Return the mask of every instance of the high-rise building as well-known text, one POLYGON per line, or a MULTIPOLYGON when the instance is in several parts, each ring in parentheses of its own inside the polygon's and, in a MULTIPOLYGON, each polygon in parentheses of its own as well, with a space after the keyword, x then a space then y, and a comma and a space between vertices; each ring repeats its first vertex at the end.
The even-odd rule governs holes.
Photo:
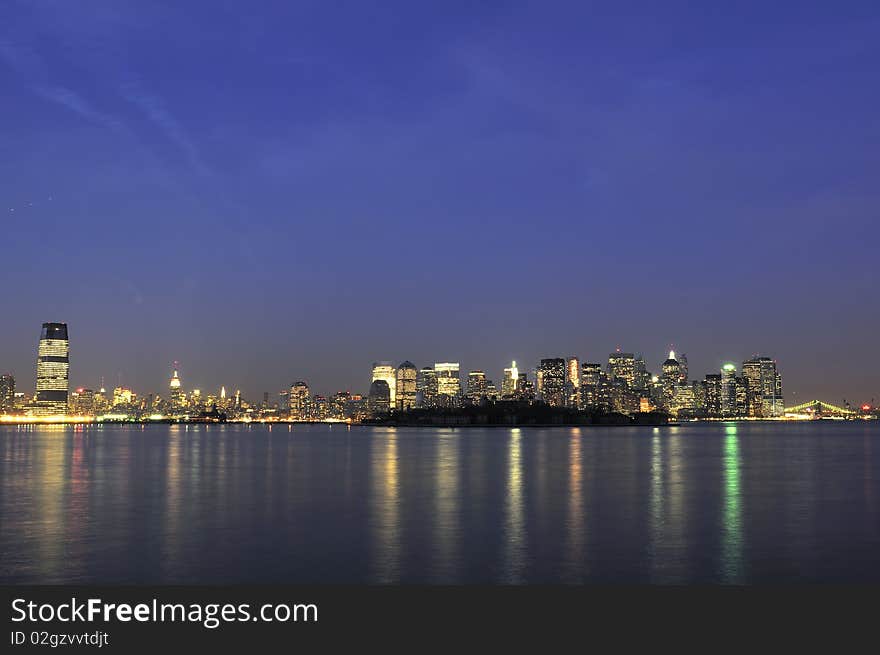
POLYGON ((424 367, 419 372, 417 378, 417 403, 420 407, 431 408, 436 406, 438 389, 437 374, 433 367, 424 367))
POLYGON ((502 387, 501 392, 502 398, 513 398, 516 394, 517 381, 519 376, 519 371, 515 361, 512 361, 511 366, 503 370, 502 387))
POLYGON ((387 413, 390 409, 390 388, 386 380, 380 378, 373 381, 369 389, 368 404, 369 411, 374 415, 387 413))
POLYGON ((603 366, 598 363, 584 363, 582 366, 580 386, 580 408, 595 411, 608 411, 611 406, 611 396, 608 378, 603 370, 603 366))
POLYGON ((748 416, 763 418, 775 417, 784 415, 784 407, 782 395, 781 381, 775 361, 767 357, 756 357, 743 363, 742 368, 742 376, 748 380, 748 416))
POLYGON ((13 375, 9 374, 0 375, 0 414, 8 414, 13 412, 15 408, 15 381, 13 375))
POLYGON ((115 387, 113 394, 113 399, 112 404, 114 408, 123 408, 133 405, 136 399, 136 394, 131 389, 123 387, 115 387))
POLYGON ((633 377, 633 387, 637 390, 642 391, 646 391, 650 388, 651 376, 647 369, 646 363, 642 356, 638 354, 633 361, 634 372, 633 377))
POLYGON ((473 405, 479 405, 482 400, 486 395, 487 387, 487 382, 485 372, 481 370, 469 371, 467 384, 466 395, 468 402, 473 405))
POLYGON ((660 380, 661 394, 661 400, 664 407, 668 409, 672 407, 674 403, 675 391, 676 386, 682 381, 680 364, 676 358, 674 351, 669 351, 669 357, 662 364, 662 372, 660 380))
POLYGON ((677 358, 679 363, 680 369, 680 382, 685 384, 688 380, 689 373, 688 366, 688 360, 686 354, 682 353, 677 358))
POLYGON ((444 363, 434 363, 434 370, 436 374, 438 402, 444 406, 454 406, 458 404, 461 396, 460 367, 459 363, 444 362, 444 363))
POLYGON ((78 388, 70 393, 69 402, 69 411, 71 415, 81 417, 87 417, 96 416, 98 411, 96 399, 97 395, 92 389, 78 388))
POLYGON ((737 415, 737 380, 735 364, 727 363, 721 368, 721 415, 725 417, 732 417, 737 415))
POLYGON ((392 408, 396 406, 396 379, 397 375, 396 368, 389 362, 384 362, 373 363, 372 374, 372 381, 383 380, 388 384, 390 395, 390 403, 392 408))
POLYGON ((540 378, 540 392, 545 403, 551 406, 560 407, 565 405, 566 360, 562 358, 547 358, 541 359, 539 368, 540 378))
POLYGON ((722 413, 722 374, 707 374, 705 377, 705 410, 708 417, 719 417, 722 413))
POLYGON ((565 392, 566 406, 574 408, 577 408, 579 400, 580 372, 580 363, 577 357, 573 356, 566 359, 566 375, 565 392))
POLYGON ((294 383, 290 388, 288 398, 290 419, 304 421, 310 419, 311 411, 311 394, 308 384, 301 380, 294 383))
POLYGON ((416 404, 418 370, 411 362, 405 361, 398 366, 396 373, 396 402, 395 407, 399 410, 408 410, 414 408, 416 404))
POLYGON ((69 348, 68 329, 66 323, 43 323, 38 352, 36 375, 36 399, 34 416, 50 416, 65 415, 68 410, 69 366, 69 348))
POLYGON ((626 353, 618 351, 610 354, 608 360, 608 376, 611 381, 618 379, 622 380, 631 388, 635 388, 635 358, 633 353, 626 353))
POLYGON ((352 397, 349 391, 339 391, 332 396, 330 400, 330 406, 329 411, 332 418, 341 420, 347 418, 347 407, 352 397))
POLYGON ((174 362, 173 372, 169 384, 169 391, 171 404, 175 408, 180 408, 184 406, 185 400, 181 385, 181 381, 178 374, 178 363, 174 362))

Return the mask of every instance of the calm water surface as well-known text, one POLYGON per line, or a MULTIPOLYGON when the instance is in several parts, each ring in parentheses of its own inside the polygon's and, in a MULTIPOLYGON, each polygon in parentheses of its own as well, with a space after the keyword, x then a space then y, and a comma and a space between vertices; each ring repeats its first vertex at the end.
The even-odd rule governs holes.
POLYGON ((332 426, 182 426, 0 427, 0 583, 188 583, 229 582, 308 583, 582 583, 586 582, 741 583, 808 581, 880 581, 880 424, 816 422, 795 424, 713 424, 658 428, 405 429, 332 426))

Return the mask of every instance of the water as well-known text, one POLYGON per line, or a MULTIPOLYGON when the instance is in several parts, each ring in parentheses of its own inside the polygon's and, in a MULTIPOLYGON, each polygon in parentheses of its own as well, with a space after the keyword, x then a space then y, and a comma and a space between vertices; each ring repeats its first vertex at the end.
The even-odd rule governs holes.
POLYGON ((544 583, 633 582, 645 583, 880 582, 880 424, 816 422, 792 424, 703 424, 678 427, 423 429, 328 426, 182 426, 0 427, 0 583, 544 583))

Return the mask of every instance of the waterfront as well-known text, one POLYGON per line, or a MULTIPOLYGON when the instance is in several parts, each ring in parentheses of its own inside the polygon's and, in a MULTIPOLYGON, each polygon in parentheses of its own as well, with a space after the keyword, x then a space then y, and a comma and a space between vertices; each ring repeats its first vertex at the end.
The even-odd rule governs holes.
POLYGON ((819 422, 793 423, 709 423, 663 427, 509 428, 420 429, 333 425, 0 426, 0 581, 7 583, 505 583, 651 583, 880 582, 880 426, 876 422, 819 422))

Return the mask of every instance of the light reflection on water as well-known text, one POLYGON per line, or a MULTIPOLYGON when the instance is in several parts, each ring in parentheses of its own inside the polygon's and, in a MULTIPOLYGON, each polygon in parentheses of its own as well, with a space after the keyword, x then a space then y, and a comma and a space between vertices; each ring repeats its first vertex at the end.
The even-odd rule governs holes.
POLYGON ((561 428, 423 429, 322 426, 2 426, 0 434, 0 583, 168 582, 569 583, 599 582, 710 583, 734 584, 767 581, 880 582, 880 529, 877 512, 880 425, 860 424, 727 424, 658 428, 561 428))

